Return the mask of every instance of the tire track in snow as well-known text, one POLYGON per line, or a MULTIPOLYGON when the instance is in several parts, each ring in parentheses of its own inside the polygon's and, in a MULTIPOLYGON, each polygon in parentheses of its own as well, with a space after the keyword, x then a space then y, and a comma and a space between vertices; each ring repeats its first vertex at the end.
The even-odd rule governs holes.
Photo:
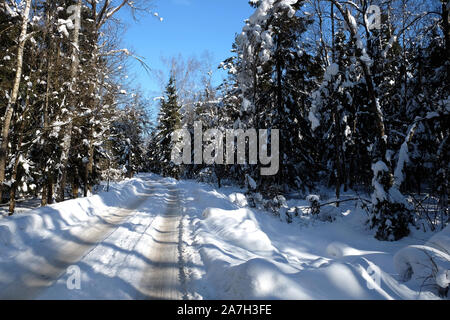
POLYGON ((158 216, 153 223, 152 238, 152 242, 149 247, 147 258, 151 262, 143 273, 140 287, 143 297, 139 298, 151 299, 178 300, 186 298, 184 266, 182 251, 182 235, 181 206, 178 189, 175 186, 167 185, 169 191, 167 199, 167 207, 164 213, 158 216))

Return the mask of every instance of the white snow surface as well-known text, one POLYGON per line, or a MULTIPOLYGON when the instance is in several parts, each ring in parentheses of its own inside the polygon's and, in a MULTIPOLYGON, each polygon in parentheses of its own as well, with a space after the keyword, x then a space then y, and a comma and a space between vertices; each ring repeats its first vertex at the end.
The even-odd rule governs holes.
POLYGON ((176 193, 180 212, 179 258, 183 261, 177 268, 185 287, 184 298, 192 299, 441 299, 433 286, 424 287, 420 281, 405 277, 412 260, 408 252, 424 247, 436 257, 440 266, 435 278, 442 288, 447 282, 449 227, 436 235, 413 230, 410 236, 396 242, 381 242, 375 239, 372 231, 364 227, 365 213, 351 202, 343 202, 339 208, 330 205, 322 208, 337 213, 335 222, 323 222, 308 215, 309 202, 305 200, 287 200, 287 206, 301 209, 290 225, 286 223, 283 216, 278 217, 261 209, 249 208, 245 199, 245 190, 229 186, 218 189, 208 184, 163 178, 152 174, 145 174, 113 185, 111 191, 80 199, 72 200, 8 217, 0 218, 0 297, 8 297, 20 294, 17 284, 27 280, 24 274, 45 275, 51 271, 41 269, 62 257, 71 253, 71 249, 83 246, 87 248, 70 264, 79 267, 81 274, 81 290, 69 290, 67 286, 69 265, 63 265, 55 280, 50 281, 44 277, 45 289, 23 293, 27 299, 142 299, 140 288, 143 274, 148 274, 148 250, 157 229, 159 217, 176 193), (115 221, 101 238, 83 242, 84 238, 110 218, 115 221))
POLYGON ((148 251, 156 230, 153 224, 158 225, 158 217, 165 210, 170 195, 167 185, 172 183, 170 179, 160 179, 156 182, 153 175, 145 175, 113 184, 110 191, 85 198, 71 200, 30 211, 7 218, 0 218, 0 298, 39 299, 139 299, 144 297, 141 289, 142 277, 149 264, 148 251), (80 268, 81 288, 72 290, 68 289, 67 283, 70 279, 72 265, 80 268), (56 277, 56 281, 49 283, 39 283, 39 274, 45 282, 50 277, 56 277), (47 288, 38 290, 34 288, 36 283, 47 288))
MULTIPOLYGON (((187 181, 179 182, 180 190, 189 190, 184 198, 184 207, 189 214, 186 218, 187 227, 185 251, 194 267, 189 269, 191 295, 205 299, 382 299, 440 299, 432 289, 423 288, 417 283, 405 283, 395 268, 393 256, 403 247, 419 243, 423 244, 430 235, 413 230, 411 236, 396 242, 381 242, 375 239, 373 232, 364 227, 365 215, 361 209, 355 209, 354 204, 342 203, 340 208, 331 207, 327 209, 341 212, 333 223, 312 219, 309 224, 305 224, 302 217, 295 219, 291 225, 267 212, 251 208, 240 208, 239 204, 231 203, 229 195, 241 193, 238 188, 226 187, 218 190, 208 185, 187 181)), ((289 200, 289 206, 299 206, 305 213, 310 204, 305 200, 289 200)))

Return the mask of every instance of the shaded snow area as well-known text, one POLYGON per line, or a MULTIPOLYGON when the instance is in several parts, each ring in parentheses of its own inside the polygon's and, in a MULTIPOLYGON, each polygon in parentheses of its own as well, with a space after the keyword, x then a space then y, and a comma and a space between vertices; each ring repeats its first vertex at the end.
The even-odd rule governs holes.
POLYGON ((374 239, 373 232, 365 226, 366 213, 350 201, 342 203, 340 209, 329 205, 322 208, 321 213, 333 217, 334 222, 325 222, 308 214, 311 200, 288 200, 286 206, 298 208, 290 224, 269 212, 250 207, 243 190, 235 187, 215 188, 207 184, 162 178, 156 175, 147 174, 112 185, 111 191, 80 199, 72 200, 0 219, 0 298, 47 299, 310 299, 448 299, 450 228, 434 234, 413 230, 410 236, 397 242, 382 242, 374 239), (79 270, 79 282, 72 280, 79 270))

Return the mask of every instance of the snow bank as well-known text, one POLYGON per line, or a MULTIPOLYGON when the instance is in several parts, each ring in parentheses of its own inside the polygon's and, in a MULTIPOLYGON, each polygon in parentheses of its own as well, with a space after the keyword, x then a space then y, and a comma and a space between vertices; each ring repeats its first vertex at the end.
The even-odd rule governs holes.
POLYGON ((326 250, 327 254, 328 254, 333 257, 340 258, 348 256, 359 256, 365 254, 365 252, 361 251, 349 246, 350 245, 338 242, 333 242, 327 246, 326 250))
POLYGON ((271 251, 273 248, 267 235, 260 230, 258 223, 252 211, 245 209, 234 210, 230 211, 212 208, 209 208, 204 211, 203 215, 205 219, 203 223, 204 232, 217 237, 235 246, 251 251, 271 251))
POLYGON ((423 245, 414 245, 408 246, 400 250, 394 257, 394 261, 395 267, 401 278, 405 281, 415 280, 420 282, 424 285, 438 286, 443 289, 449 287, 450 281, 450 225, 443 230, 432 237, 423 245))
POLYGON ((266 259, 258 258, 254 258, 240 264, 234 265, 218 265, 210 269, 208 276, 208 281, 215 284, 216 288, 220 288, 220 292, 217 292, 222 299, 306 299, 310 298, 310 293, 306 292, 296 281, 292 279, 273 263, 266 259))
MULTIPOLYGON (((370 291, 366 281, 371 278, 367 274, 366 269, 359 264, 330 260, 343 258, 347 256, 359 256, 373 253, 366 251, 358 250, 344 243, 334 242, 327 246, 324 253, 331 258, 322 258, 318 257, 314 260, 320 263, 313 267, 304 267, 305 262, 304 258, 312 256, 302 252, 297 252, 292 248, 283 252, 272 244, 268 234, 262 230, 260 223, 262 216, 256 216, 250 209, 226 210, 214 208, 209 208, 203 211, 203 220, 198 222, 196 236, 202 259, 206 269, 205 280, 209 288, 209 295, 215 298, 224 299, 357 299, 390 298, 380 287, 370 291), (300 260, 304 261, 295 267, 291 262, 300 260)), ((304 235, 312 247, 317 244, 317 240, 304 235)), ((292 234, 286 234, 286 239, 292 238, 292 234)), ((303 250, 299 246, 296 250, 303 250)))
POLYGON ((145 192, 145 180, 138 178, 134 178, 120 183, 116 183, 111 186, 110 192, 104 192, 90 197, 70 200, 64 202, 43 207, 6 218, 0 219, 0 259, 7 255, 11 255, 11 249, 32 246, 35 240, 44 239, 49 236, 57 234, 74 226, 80 226, 87 225, 99 219, 114 207, 124 207, 129 204, 129 199, 140 195, 145 192))
POLYGON ((446 253, 446 254, 450 254, 450 225, 448 225, 445 229, 431 237, 427 242, 427 245, 437 249, 446 253))
MULTIPOLYGON (((414 238, 406 238, 399 242, 388 243, 375 240, 371 231, 361 227, 366 218, 364 212, 358 209, 350 202, 341 203, 340 208, 330 208, 331 212, 346 211, 345 215, 340 214, 333 223, 326 223, 317 219, 306 227, 296 220, 288 225, 268 212, 253 208, 240 208, 237 199, 242 190, 234 187, 225 187, 217 190, 210 186, 191 182, 180 182, 180 189, 189 189, 184 205, 189 213, 187 226, 190 230, 186 235, 189 245, 185 248, 191 260, 195 256, 195 277, 191 277, 196 296, 206 299, 235 299, 242 300, 267 299, 439 299, 438 295, 416 283, 400 283, 393 262, 394 253, 405 246, 414 243, 414 238)), ((307 209, 310 205, 308 200, 289 200, 289 206, 295 205, 307 209)), ((436 240, 440 244, 445 240, 436 240)))

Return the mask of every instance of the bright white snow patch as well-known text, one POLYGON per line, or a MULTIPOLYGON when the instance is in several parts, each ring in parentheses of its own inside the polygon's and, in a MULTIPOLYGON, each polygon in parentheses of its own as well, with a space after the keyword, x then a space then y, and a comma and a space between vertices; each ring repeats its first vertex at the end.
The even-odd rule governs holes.
MULTIPOLYGON (((215 208, 209 208, 204 211, 203 215, 205 219, 203 223, 204 231, 202 237, 207 239, 211 235, 218 235, 221 239, 234 244, 238 247, 249 250, 264 251, 272 251, 272 246, 270 240, 265 233, 261 231, 256 220, 253 212, 247 209, 230 210, 230 211, 215 208)), ((204 243, 207 244, 208 240, 204 243)))
POLYGON ((244 207, 248 205, 248 202, 246 196, 242 193, 236 192, 238 193, 233 193, 229 195, 229 198, 231 202, 235 204, 239 207, 244 207))

